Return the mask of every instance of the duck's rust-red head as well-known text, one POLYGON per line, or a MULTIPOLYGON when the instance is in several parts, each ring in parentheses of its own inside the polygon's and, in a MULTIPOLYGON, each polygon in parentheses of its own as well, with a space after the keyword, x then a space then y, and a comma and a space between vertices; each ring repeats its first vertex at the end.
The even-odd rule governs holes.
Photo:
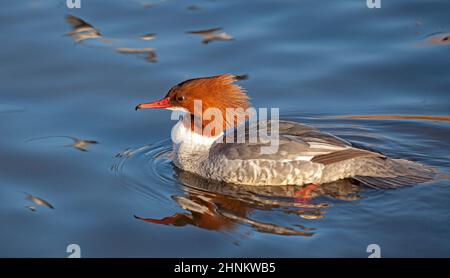
POLYGON ((222 116, 221 127, 211 134, 219 133, 231 126, 235 127, 243 120, 233 117, 227 117, 227 109, 241 109, 245 110, 250 107, 249 98, 243 88, 234 83, 240 78, 231 74, 225 74, 216 76, 199 78, 187 80, 172 87, 163 99, 155 102, 143 103, 136 106, 136 110, 150 108, 163 108, 173 110, 182 110, 190 114, 193 121, 191 121, 191 129, 195 131, 194 121, 198 127, 199 125, 203 128, 213 120, 203 118, 203 116, 208 109, 213 108, 219 110, 222 116), (202 103, 199 110, 199 100, 202 103), (196 122, 195 119, 201 119, 196 122))
POLYGON ((172 87, 164 98, 161 100, 154 102, 143 103, 136 106, 135 110, 153 108, 182 109, 194 115, 194 100, 202 100, 202 111, 213 107, 225 111, 226 108, 240 108, 247 109, 249 106, 249 99, 242 87, 233 83, 238 80, 235 75, 229 74, 199 78, 187 80, 172 87))

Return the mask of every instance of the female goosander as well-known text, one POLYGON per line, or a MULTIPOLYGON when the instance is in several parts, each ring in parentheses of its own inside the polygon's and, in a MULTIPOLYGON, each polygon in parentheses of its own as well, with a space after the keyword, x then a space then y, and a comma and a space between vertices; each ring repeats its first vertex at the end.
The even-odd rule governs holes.
POLYGON ((235 84, 237 76, 229 74, 187 80, 172 87, 164 98, 160 101, 138 104, 135 109, 156 108, 184 111, 184 115, 174 127, 172 131, 172 138, 174 142, 174 164, 182 170, 191 172, 205 178, 228 183, 258 186, 291 185, 318 185, 348 178, 352 178, 372 187, 381 188, 393 188, 420 183, 432 179, 435 171, 418 163, 402 159, 392 159, 380 153, 354 146, 345 140, 303 124, 289 121, 273 121, 257 122, 245 127, 245 135, 248 136, 252 127, 269 126, 278 126, 278 149, 272 153, 266 153, 261 150, 268 145, 266 140, 249 141, 246 137, 244 142, 229 143, 225 140, 229 132, 239 132, 239 127, 248 124, 242 117, 234 117, 230 120, 222 116, 223 128, 216 128, 205 134, 214 117, 207 118, 200 115, 211 108, 216 109, 220 115, 227 115, 229 109, 248 109, 250 105, 249 98, 243 88, 235 84), (228 129, 230 121, 235 129, 228 129), (202 106, 198 110, 199 100, 202 106))

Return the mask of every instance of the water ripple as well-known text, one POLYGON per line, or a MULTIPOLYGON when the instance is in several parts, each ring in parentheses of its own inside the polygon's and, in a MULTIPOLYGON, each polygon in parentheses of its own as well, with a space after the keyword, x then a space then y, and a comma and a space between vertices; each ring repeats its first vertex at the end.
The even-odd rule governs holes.
POLYGON ((133 149, 127 149, 116 155, 118 161, 113 165, 112 170, 128 188, 144 196, 155 206, 166 205, 175 210, 184 209, 181 212, 159 219, 134 215, 136 219, 155 224, 176 226, 177 227, 191 225, 204 229, 220 231, 232 231, 239 225, 243 225, 256 231, 282 235, 289 235, 312 236, 314 228, 306 227, 314 220, 324 218, 326 210, 331 206, 330 199, 337 199, 347 201, 358 200, 360 188, 353 180, 345 180, 322 186, 312 191, 311 199, 298 199, 295 194, 302 188, 295 186, 277 186, 257 187, 227 184, 204 179, 194 174, 180 170, 173 166, 171 159, 172 153, 171 143, 167 140, 133 149), (277 216, 273 222, 273 217, 261 217, 258 212, 270 211, 277 216), (289 216, 295 216, 294 222, 289 216))

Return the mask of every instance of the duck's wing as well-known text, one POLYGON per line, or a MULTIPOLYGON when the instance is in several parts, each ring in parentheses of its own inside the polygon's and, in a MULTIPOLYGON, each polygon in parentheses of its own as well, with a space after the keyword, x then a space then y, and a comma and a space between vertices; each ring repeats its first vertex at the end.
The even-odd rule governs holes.
MULTIPOLYGON (((263 128, 262 122, 253 123, 245 126, 245 138, 238 135, 238 129, 227 132, 224 137, 233 136, 231 141, 236 143, 229 143, 219 142, 214 144, 211 149, 210 155, 215 155, 220 154, 225 155, 227 159, 232 160, 236 159, 245 160, 260 159, 289 161, 300 160, 309 161, 326 165, 358 157, 385 157, 381 154, 366 150, 355 148, 347 141, 332 135, 328 133, 322 132, 310 126, 288 121, 279 121, 278 128, 278 138, 272 136, 270 141, 261 140, 258 135, 257 140, 253 140, 248 136, 256 134, 263 128)), ((272 121, 267 121, 267 132, 271 134, 273 122, 272 121)))

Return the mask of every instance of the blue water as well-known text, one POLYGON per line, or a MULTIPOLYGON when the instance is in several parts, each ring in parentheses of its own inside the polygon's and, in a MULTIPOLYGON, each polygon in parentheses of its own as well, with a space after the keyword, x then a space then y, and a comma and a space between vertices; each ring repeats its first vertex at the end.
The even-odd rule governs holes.
POLYGON ((448 257, 450 253, 450 183, 446 175, 428 184, 393 190, 352 189, 346 194, 355 198, 338 198, 333 194, 321 194, 305 206, 279 196, 273 197, 243 189, 229 189, 179 172, 171 164, 170 130, 173 124, 169 111, 133 111, 136 104, 161 98, 172 85, 189 78, 227 73, 248 74, 250 79, 242 82, 256 107, 279 107, 282 118, 304 122, 394 157, 410 159, 432 166, 442 173, 450 173, 450 124, 448 120, 398 119, 341 119, 341 115, 403 115, 450 116, 450 44, 443 40, 450 30, 450 1, 382 1, 381 9, 368 9, 365 0, 244 1, 232 0, 198 1, 81 0, 81 9, 68 9, 63 1, 28 0, 3 3, 0 13, 1 52, 0 57, 0 257, 67 257, 66 246, 72 243, 78 244, 84 257, 367 257, 366 246, 378 243, 383 257, 448 257), (78 43, 68 34, 73 29, 66 19, 68 14, 82 18, 99 30, 103 37, 78 43), (220 27, 235 40, 201 43, 202 38, 185 32, 220 27), (156 60, 149 61, 141 54, 121 54, 114 49, 125 48, 156 48, 156 60), (39 205, 34 212, 24 206, 34 205, 23 192, 47 200, 55 209, 39 205), (141 219, 163 219, 177 214, 177 225, 155 224, 141 219), (74 149, 72 139, 60 135, 99 142, 74 149), (143 41, 139 36, 156 32, 155 40, 143 41))

